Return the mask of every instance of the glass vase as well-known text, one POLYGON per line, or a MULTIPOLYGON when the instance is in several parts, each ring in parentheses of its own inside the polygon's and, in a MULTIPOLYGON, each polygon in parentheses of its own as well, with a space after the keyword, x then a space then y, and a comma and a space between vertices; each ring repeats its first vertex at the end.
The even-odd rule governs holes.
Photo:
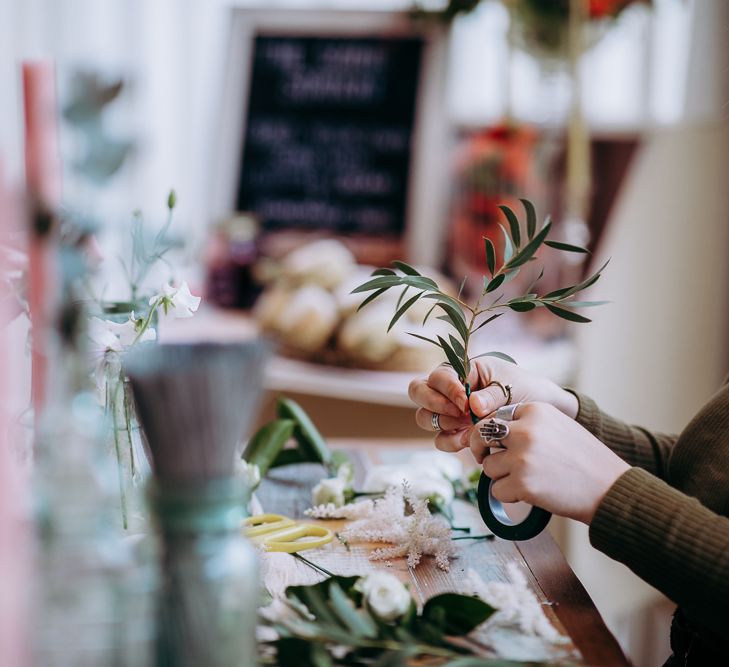
MULTIPOLYGON (((152 664, 155 627, 156 560, 150 538, 133 543, 122 536, 114 517, 114 466, 103 448, 103 422, 95 399, 90 392, 71 390, 62 382, 55 385, 36 434, 35 502, 36 534, 33 652, 34 663, 46 667, 144 667, 152 664)), ((65 362, 74 374, 85 367, 80 359, 69 357, 65 362)))
MULTIPOLYGON (((145 446, 143 433, 138 424, 131 390, 123 368, 122 357, 108 358, 105 368, 105 385, 104 400, 108 433, 108 449, 116 463, 118 491, 117 503, 118 515, 123 529, 131 534, 144 533, 148 528, 148 514, 144 486, 151 474, 151 467, 145 446)), ((133 302, 116 302, 104 304, 103 313, 105 319, 121 324, 128 321, 133 312, 135 317, 147 318, 149 314, 148 299, 144 298, 133 302)), ((157 323, 157 312, 152 314, 150 327, 156 328, 157 323)))
POLYGON ((156 655, 158 666, 193 667, 246 667, 255 665, 257 652, 255 637, 259 591, 257 558, 254 549, 242 535, 240 527, 248 492, 240 480, 232 478, 204 482, 174 483, 157 481, 150 489, 150 498, 161 542, 163 583, 158 600, 158 635, 156 655))

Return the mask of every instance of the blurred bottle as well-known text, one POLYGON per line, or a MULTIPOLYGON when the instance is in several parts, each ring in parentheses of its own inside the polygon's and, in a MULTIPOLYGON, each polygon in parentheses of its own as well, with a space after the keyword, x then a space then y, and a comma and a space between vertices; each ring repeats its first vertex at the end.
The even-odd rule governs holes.
POLYGON ((88 363, 81 349, 84 335, 78 327, 86 318, 78 305, 66 302, 60 318, 62 325, 53 337, 59 339, 50 359, 47 399, 36 433, 36 475, 34 493, 36 505, 36 570, 33 621, 33 664, 49 667, 142 667, 152 664, 154 636, 154 604, 156 589, 156 556, 149 540, 132 541, 123 537, 116 521, 114 500, 118 482, 113 463, 104 447, 104 418, 98 402, 89 389, 88 363))
POLYGON ((257 219, 252 214, 240 214, 221 223, 215 230, 206 251, 207 278, 207 298, 220 307, 248 309, 253 305, 261 290, 254 277, 254 272, 259 253, 258 242, 260 227, 257 219))

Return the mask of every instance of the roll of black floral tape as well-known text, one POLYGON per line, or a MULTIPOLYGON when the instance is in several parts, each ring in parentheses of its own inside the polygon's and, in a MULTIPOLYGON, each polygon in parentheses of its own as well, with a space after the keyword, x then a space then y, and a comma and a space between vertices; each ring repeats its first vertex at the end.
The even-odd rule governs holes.
POLYGON ((532 507, 528 515, 518 523, 509 517, 503 504, 492 495, 493 480, 482 473, 478 488, 478 504, 480 513, 485 524, 497 537, 511 541, 521 541, 530 539, 540 534, 546 527, 552 515, 545 510, 537 507, 532 507))

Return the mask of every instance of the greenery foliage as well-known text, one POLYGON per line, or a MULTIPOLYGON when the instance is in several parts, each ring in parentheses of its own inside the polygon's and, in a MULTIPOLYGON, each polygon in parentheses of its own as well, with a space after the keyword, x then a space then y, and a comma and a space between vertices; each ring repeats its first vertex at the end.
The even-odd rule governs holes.
POLYGON ((391 289, 402 288, 395 312, 389 324, 390 329, 421 298, 435 301, 424 318, 423 325, 436 310, 436 317, 450 324, 453 329, 447 340, 441 336, 431 338, 415 333, 409 334, 441 348, 446 356, 447 362, 457 373, 463 383, 467 383, 473 360, 481 356, 494 356, 513 362, 511 358, 501 352, 493 351, 473 357, 469 356, 469 344, 474 333, 503 315, 507 311, 526 312, 543 307, 558 317, 577 323, 591 322, 588 318, 578 313, 573 309, 600 305, 606 302, 574 300, 575 295, 594 284, 599 278, 607 263, 581 282, 540 295, 535 289, 544 274, 543 268, 524 295, 505 300, 504 293, 498 294, 499 289, 512 280, 531 263, 537 260, 536 254, 543 245, 563 252, 576 253, 588 253, 585 248, 547 239, 553 224, 548 216, 539 227, 534 206, 529 200, 521 199, 525 215, 524 225, 509 207, 501 206, 509 228, 500 225, 503 234, 501 264, 497 265, 496 242, 484 236, 485 264, 487 270, 483 278, 483 285, 475 304, 461 300, 465 279, 457 297, 452 297, 441 290, 434 280, 420 274, 416 269, 402 261, 394 261, 391 268, 380 268, 373 273, 371 279, 354 289, 353 293, 369 294, 359 307, 363 307, 391 289))

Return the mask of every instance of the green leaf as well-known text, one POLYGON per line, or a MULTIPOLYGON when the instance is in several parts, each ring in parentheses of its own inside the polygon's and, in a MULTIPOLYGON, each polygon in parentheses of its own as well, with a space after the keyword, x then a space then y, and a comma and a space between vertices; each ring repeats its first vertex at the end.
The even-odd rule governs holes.
POLYGON ((285 445, 292 436, 295 428, 295 422, 290 419, 277 419, 261 427, 249 440, 242 455, 243 459, 249 463, 258 466, 262 479, 276 459, 281 453, 285 445))
POLYGON ((445 340, 441 337, 437 336, 438 341, 446 356, 450 364, 459 376, 460 378, 465 379, 467 376, 463 362, 445 340))
POLYGON ((544 245, 560 250, 569 252, 580 253, 584 253, 589 254, 589 250, 585 248, 557 241, 547 240, 544 245))
POLYGON ((313 456, 308 452, 302 451, 301 448, 290 448, 286 449, 282 449, 269 468, 274 468, 303 463, 319 463, 318 459, 313 456))
POLYGON ((324 439, 309 417, 300 405, 291 399, 280 396, 278 401, 277 410, 279 418, 290 419, 295 422, 294 435, 300 447, 312 455, 324 465, 329 465, 331 458, 331 453, 324 439))
POLYGON ((519 273, 521 269, 520 268, 516 268, 509 271, 502 275, 505 275, 504 285, 506 284, 515 278, 519 273))
POLYGON ((454 351, 459 358, 463 360, 464 364, 464 377, 469 377, 471 368, 470 366, 470 362, 467 357, 464 347, 460 341, 452 335, 449 335, 449 340, 454 351))
POLYGON ((446 635, 455 636, 465 636, 495 613, 495 609, 478 598, 452 593, 446 593, 430 598, 425 604, 421 613, 422 618, 435 623, 446 635))
POLYGON ((489 280, 485 288, 485 293, 489 293, 494 291, 500 287, 504 282, 506 278, 505 274, 499 274, 490 281, 489 280))
POLYGON ((407 334, 421 340, 428 342, 440 348, 440 344, 436 341, 434 340, 418 334, 410 332, 406 332, 409 333, 407 334))
POLYGON ((510 309, 516 312, 527 312, 532 310, 536 308, 537 304, 532 301, 519 301, 515 302, 510 302, 506 304, 510 309))
POLYGON ((544 268, 542 268, 536 279, 532 282, 526 291, 529 293, 531 293, 538 282, 543 278, 544 274, 544 268))
POLYGON ((548 310, 559 317, 566 320, 579 323, 588 323, 592 321, 590 319, 578 314, 555 305, 551 303, 544 304, 548 310))
POLYGON ((507 218, 510 227, 512 240, 517 249, 520 247, 521 241, 520 225, 517 216, 508 206, 502 205, 499 207, 507 218))
POLYGON ((398 298, 396 305, 396 309, 398 309, 402 303, 403 300, 406 294, 410 288, 408 287, 410 286, 405 286, 400 295, 398 298))
POLYGON ((556 290, 544 296, 543 299, 549 299, 560 300, 573 295, 593 285, 600 277, 602 272, 606 267, 610 260, 607 260, 594 274, 581 282, 573 286, 556 290))
POLYGON ((458 307, 453 307, 450 303, 439 301, 438 304, 443 311, 444 311, 450 322, 459 333, 464 340, 467 340, 469 336, 468 327, 462 310, 458 307))
POLYGON ((533 239, 536 232, 537 222, 537 218, 535 208, 530 200, 523 198, 520 200, 525 210, 526 216, 527 233, 529 240, 533 239))
POLYGON ((499 226, 501 228, 504 238, 504 245, 503 260, 505 264, 513 257, 514 253, 514 249, 511 238, 506 230, 500 223, 499 226))
POLYGON ((460 300, 463 290, 464 289, 468 279, 468 276, 465 276, 460 284, 459 289, 457 294, 457 298, 459 298, 460 300))
POLYGON ((332 582, 329 588, 329 595, 332 606, 343 623, 356 635, 360 637, 373 638, 377 636, 377 627, 373 620, 365 610, 356 610, 352 600, 347 596, 336 582, 332 582))
POLYGON ((613 302, 604 300, 602 301, 581 301, 559 302, 564 306, 574 308, 588 307, 592 307, 604 305, 612 303, 613 302))
POLYGON ((408 264, 400 260, 396 260, 392 262, 393 266, 400 270, 407 275, 414 276, 421 276, 421 274, 414 268, 408 264))
POLYGON ((396 312, 389 324, 387 329, 388 333, 396 323, 418 299, 422 296, 422 291, 413 296, 400 307, 396 312))
POLYGON ((498 358, 513 364, 517 366, 517 362, 513 358, 506 354, 501 352, 495 351, 483 353, 471 358, 473 360, 483 357, 491 357, 498 358))
POLYGON ((483 237, 485 245, 486 260, 487 266, 491 274, 493 278, 495 272, 496 256, 494 244, 492 242, 489 238, 483 237))
POLYGON ((374 276, 392 276, 397 275, 395 271, 389 268, 383 267, 384 268, 379 268, 373 271, 371 275, 374 276))
POLYGON ((357 312, 358 312, 367 305, 387 291, 387 288, 382 288, 371 293, 361 302, 357 308, 357 312))
POLYGON ((430 316, 438 304, 436 302, 428 311, 425 316, 422 322, 423 325, 425 325, 430 316))
POLYGON ((498 318, 502 316, 505 313, 501 312, 503 313, 498 313, 493 315, 489 317, 478 325, 473 331, 472 333, 474 333, 486 325, 498 318))
POLYGON ((421 276, 401 276, 394 275, 390 276, 379 276, 368 281, 352 290, 352 294, 370 291, 385 288, 389 288, 402 285, 407 285, 424 290, 437 290, 438 286, 432 279, 421 276))
POLYGON ((508 269, 512 269, 522 265, 529 261, 545 240, 551 228, 551 222, 548 222, 537 235, 518 253, 507 263, 506 268, 508 269))

